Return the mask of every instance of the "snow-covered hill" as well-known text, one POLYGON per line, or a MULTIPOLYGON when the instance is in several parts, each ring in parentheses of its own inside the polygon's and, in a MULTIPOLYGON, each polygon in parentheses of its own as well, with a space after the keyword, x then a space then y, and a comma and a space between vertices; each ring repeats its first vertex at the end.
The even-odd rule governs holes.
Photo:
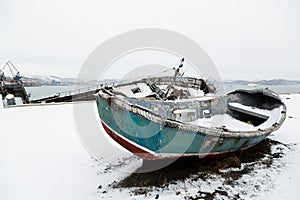
POLYGON ((287 85, 285 86, 292 85, 300 85, 300 81, 296 80, 292 80, 278 79, 272 79, 270 80, 255 80, 251 81, 241 80, 225 80, 224 83, 226 84, 230 84, 247 85, 251 84, 256 85, 287 85))
POLYGON ((79 80, 75 78, 64 78, 56 76, 50 75, 25 75, 21 77, 24 82, 34 82, 39 84, 40 85, 73 85, 74 83, 81 84, 97 84, 97 81, 95 80, 79 80))

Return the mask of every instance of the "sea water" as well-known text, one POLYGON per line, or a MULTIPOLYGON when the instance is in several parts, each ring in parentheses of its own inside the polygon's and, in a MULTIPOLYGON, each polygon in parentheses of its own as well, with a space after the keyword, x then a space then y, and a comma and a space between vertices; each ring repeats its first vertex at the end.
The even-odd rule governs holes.
POLYGON ((38 99, 51 96, 56 95, 59 93, 65 92, 68 91, 73 90, 74 86, 70 86, 72 85, 68 86, 48 86, 30 87, 25 87, 26 90, 29 95, 30 93, 30 100, 38 99))

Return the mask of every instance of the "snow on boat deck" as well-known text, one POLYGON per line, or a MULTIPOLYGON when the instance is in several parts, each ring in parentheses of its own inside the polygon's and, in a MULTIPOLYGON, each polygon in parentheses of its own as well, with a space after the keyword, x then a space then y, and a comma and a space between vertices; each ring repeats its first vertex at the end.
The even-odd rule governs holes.
MULTIPOLYGON (((0 111, 1 128, 0 135, 0 158, 1 162, 0 169, 0 199, 10 200, 14 199, 73 200, 82 199, 86 200, 95 199, 154 199, 154 196, 130 196, 129 190, 108 191, 108 193, 96 193, 99 185, 103 186, 128 176, 128 172, 133 171, 141 165, 141 160, 124 151, 120 151, 121 147, 116 148, 103 133, 102 127, 95 131, 99 132, 99 146, 104 149, 99 162, 95 162, 91 157, 81 143, 74 122, 72 104, 66 105, 12 108, 0 111), (121 161, 122 165, 118 165, 121 161)), ((283 95, 287 105, 288 117, 280 129, 268 137, 286 144, 296 143, 293 149, 289 150, 274 168, 266 169, 257 169, 252 175, 243 175, 240 181, 248 183, 239 185, 235 188, 228 187, 228 191, 233 190, 245 199, 297 199, 300 194, 298 187, 300 176, 300 137, 298 133, 300 120, 300 95, 283 95), (255 190, 253 184, 263 188, 260 190, 255 190), (243 195, 243 191, 249 192, 243 195)), ((179 187, 186 184, 185 192, 177 196, 173 190, 168 191, 158 190, 159 199, 182 199, 186 195, 191 195, 199 191, 191 185, 183 183, 179 187)), ((221 182, 211 178, 201 184, 201 190, 209 192, 221 182)), ((94 103, 83 103, 82 108, 97 109, 94 103)), ((98 120, 92 116, 87 116, 87 121, 98 120)))
POLYGON ((249 112, 255 116, 261 117, 264 118, 268 118, 268 115, 269 117, 271 113, 270 111, 265 109, 261 109, 257 108, 244 105, 241 104, 236 102, 231 102, 233 103, 229 103, 229 106, 232 108, 239 110, 245 110, 249 112))
POLYGON ((280 118, 280 114, 283 109, 283 107, 275 108, 272 110, 261 109, 243 105, 239 103, 229 103, 229 106, 233 106, 242 110, 245 110, 251 112, 255 116, 260 116, 267 119, 267 121, 258 126, 255 126, 250 123, 247 123, 236 119, 231 116, 232 115, 227 114, 223 114, 215 115, 209 118, 201 118, 194 121, 189 122, 189 123, 200 126, 207 127, 216 127, 220 126, 221 123, 223 125, 222 126, 228 130, 233 131, 255 131, 267 129, 271 127, 274 123, 278 122, 280 118))

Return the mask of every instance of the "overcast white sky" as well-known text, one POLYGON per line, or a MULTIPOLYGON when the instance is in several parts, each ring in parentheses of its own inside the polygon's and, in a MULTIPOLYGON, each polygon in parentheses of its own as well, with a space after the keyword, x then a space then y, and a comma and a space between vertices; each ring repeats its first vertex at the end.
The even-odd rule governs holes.
POLYGON ((300 1, 296 0, 268 1, 259 0, 243 1, 211 1, 189 0, 185 1, 175 0, 154 0, 148 1, 134 0, 118 1, 110 0, 104 1, 48 0, 44 1, 36 0, 0 0, 0 65, 4 65, 7 60, 11 60, 23 74, 39 74, 56 75, 66 77, 76 77, 79 69, 89 54, 100 44, 113 36, 129 30, 148 27, 168 29, 182 33, 195 41, 204 48, 215 64, 223 79, 270 79, 275 78, 300 79, 300 1))

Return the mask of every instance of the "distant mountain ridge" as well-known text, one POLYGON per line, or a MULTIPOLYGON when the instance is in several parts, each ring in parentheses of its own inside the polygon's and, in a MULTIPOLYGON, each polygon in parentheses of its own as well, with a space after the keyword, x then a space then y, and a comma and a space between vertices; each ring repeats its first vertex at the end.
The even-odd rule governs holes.
POLYGON ((57 76, 53 76, 49 75, 50 76, 34 75, 26 75, 28 76, 24 76, 23 79, 28 79, 44 82, 53 82, 51 81, 63 82, 64 79, 57 76))
MULTIPOLYGON (((75 83, 86 84, 96 84, 115 81, 116 80, 111 79, 99 80, 100 81, 94 80, 79 80, 75 78, 62 78, 57 76, 47 75, 27 75, 23 77, 24 82, 25 81, 33 81, 38 83, 42 85, 70 85, 75 83)), ((241 80, 237 79, 239 80, 224 80, 223 82, 224 84, 245 85, 253 84, 256 85, 300 85, 300 79, 299 81, 295 80, 279 79, 263 80, 255 80, 251 81, 245 80, 241 80)))
POLYGON ((112 82, 116 80, 111 79, 99 80, 100 81, 94 80, 85 80, 74 78, 64 78, 56 76, 48 75, 24 75, 26 76, 22 76, 22 81, 25 83, 33 83, 32 86, 39 85, 74 85, 76 82, 76 84, 85 85, 95 85, 108 82, 112 82))
POLYGON ((277 79, 272 79, 270 80, 257 80, 253 81, 237 80, 228 80, 222 81, 226 84, 230 84, 245 85, 251 84, 260 85, 293 85, 300 85, 300 79, 299 81, 295 80, 277 79))

